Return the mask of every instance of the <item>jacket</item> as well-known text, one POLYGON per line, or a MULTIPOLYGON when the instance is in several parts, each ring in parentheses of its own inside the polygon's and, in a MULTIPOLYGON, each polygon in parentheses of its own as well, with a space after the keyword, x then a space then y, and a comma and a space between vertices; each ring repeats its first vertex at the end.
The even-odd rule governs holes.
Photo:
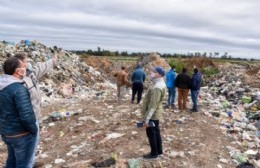
POLYGON ((145 73, 139 65, 133 73, 132 73, 131 77, 131 81, 134 83, 143 83, 144 82, 146 78, 146 74, 145 73))
POLYGON ((166 87, 169 88, 175 88, 175 81, 176 75, 173 69, 169 70, 166 74, 166 87))
POLYGON ((32 72, 28 72, 26 76, 23 78, 26 87, 29 91, 32 104, 36 117, 36 118, 38 121, 41 117, 41 94, 40 89, 38 85, 38 80, 44 75, 51 70, 54 66, 54 61, 51 59, 45 62, 39 63, 38 63, 33 67, 33 71, 32 72))
POLYGON ((114 77, 116 77, 117 83, 117 85, 121 87, 121 86, 126 85, 130 84, 129 83, 128 78, 128 73, 127 73, 123 70, 121 70, 117 72, 114 74, 114 77))
POLYGON ((149 88, 145 97, 143 101, 143 104, 141 112, 144 119, 144 121, 150 111, 154 111, 150 119, 154 120, 158 120, 161 118, 163 109, 162 106, 162 101, 166 94, 166 86, 164 81, 162 77, 161 78, 157 78, 153 81, 153 85, 149 88))
POLYGON ((0 134, 5 135, 17 135, 26 132, 33 134, 37 133, 38 128, 37 128, 35 115, 33 109, 31 102, 29 93, 25 86, 23 85, 23 81, 17 79, 11 75, 2 75, 0 78, 0 134))
POLYGON ((191 80, 191 90, 199 90, 201 86, 201 76, 202 78, 201 73, 197 72, 198 73, 194 73, 191 80))
POLYGON ((177 75, 175 84, 176 86, 177 87, 183 89, 190 89, 191 87, 191 77, 186 73, 182 73, 178 75, 177 75))

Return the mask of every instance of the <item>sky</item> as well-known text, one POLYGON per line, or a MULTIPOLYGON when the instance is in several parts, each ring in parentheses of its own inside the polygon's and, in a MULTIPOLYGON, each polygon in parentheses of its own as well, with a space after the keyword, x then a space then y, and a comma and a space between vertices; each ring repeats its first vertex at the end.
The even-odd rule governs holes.
POLYGON ((203 53, 218 52, 220 56, 226 52, 233 57, 248 58, 256 58, 260 59, 260 12, 259 8, 260 4, 260 0, 149 0, 47 0, 0 0, 0 40, 11 41, 17 43, 25 39, 32 40, 36 40, 48 46, 57 46, 67 50, 86 50, 90 49, 95 50, 99 47, 106 50, 116 51, 139 52, 180 53, 185 54, 199 52, 203 53))

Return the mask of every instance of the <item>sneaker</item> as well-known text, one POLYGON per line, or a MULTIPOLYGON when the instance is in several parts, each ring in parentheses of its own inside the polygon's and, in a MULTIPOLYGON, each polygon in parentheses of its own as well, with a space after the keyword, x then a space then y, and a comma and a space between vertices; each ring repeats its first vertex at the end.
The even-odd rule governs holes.
POLYGON ((154 156, 150 154, 145 154, 147 155, 143 155, 143 159, 154 159, 158 158, 158 156, 154 156))

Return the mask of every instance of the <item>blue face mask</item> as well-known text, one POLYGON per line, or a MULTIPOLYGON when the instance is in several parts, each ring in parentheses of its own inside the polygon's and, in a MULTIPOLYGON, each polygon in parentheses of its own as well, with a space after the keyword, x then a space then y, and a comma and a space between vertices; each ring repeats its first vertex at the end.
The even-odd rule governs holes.
POLYGON ((31 63, 28 63, 28 65, 27 69, 31 72, 33 69, 33 68, 31 63))

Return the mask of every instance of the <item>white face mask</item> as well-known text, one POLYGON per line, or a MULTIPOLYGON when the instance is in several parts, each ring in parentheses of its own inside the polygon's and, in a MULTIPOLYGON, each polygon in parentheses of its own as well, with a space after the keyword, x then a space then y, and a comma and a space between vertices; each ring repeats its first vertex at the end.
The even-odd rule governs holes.
POLYGON ((18 72, 20 76, 21 74, 22 78, 25 76, 26 76, 26 68, 16 68, 18 69, 22 70, 21 69, 23 70, 22 73, 18 72))
POLYGON ((155 73, 151 73, 150 77, 152 78, 150 79, 155 79, 156 78, 156 74, 155 73))

